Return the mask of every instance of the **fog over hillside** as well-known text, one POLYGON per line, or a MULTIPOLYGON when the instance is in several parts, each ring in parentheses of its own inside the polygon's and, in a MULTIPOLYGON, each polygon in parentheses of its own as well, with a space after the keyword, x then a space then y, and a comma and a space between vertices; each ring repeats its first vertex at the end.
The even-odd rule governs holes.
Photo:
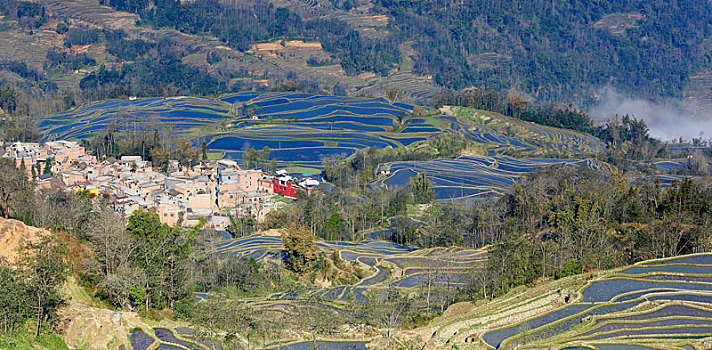
POLYGON ((599 104, 590 109, 590 114, 600 122, 607 120, 616 114, 621 115, 629 114, 644 120, 649 127, 651 136, 667 141, 681 137, 687 140, 700 137, 707 139, 712 137, 712 110, 696 114, 681 108, 679 101, 671 100, 659 103, 627 96, 609 88, 603 92, 599 104))

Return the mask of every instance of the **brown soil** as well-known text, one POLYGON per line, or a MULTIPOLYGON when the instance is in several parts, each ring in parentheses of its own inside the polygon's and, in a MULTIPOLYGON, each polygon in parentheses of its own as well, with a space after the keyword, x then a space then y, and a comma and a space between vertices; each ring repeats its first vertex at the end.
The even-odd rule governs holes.
POLYGON ((10 219, 8 220, 0 218, 0 256, 6 259, 9 264, 13 265, 17 263, 20 255, 18 250, 27 242, 37 242, 44 236, 48 234, 45 230, 27 226, 23 223, 19 221, 10 219))

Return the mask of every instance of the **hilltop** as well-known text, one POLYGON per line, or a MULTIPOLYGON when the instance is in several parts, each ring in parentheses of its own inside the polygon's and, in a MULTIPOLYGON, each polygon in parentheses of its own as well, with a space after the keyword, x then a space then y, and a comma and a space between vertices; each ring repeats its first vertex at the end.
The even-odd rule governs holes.
POLYGON ((644 1, 590 6, 586 1, 573 1, 549 11, 547 2, 518 3, 509 1, 498 3, 445 1, 436 5, 391 1, 291 0, 223 2, 138 1, 48 0, 33 2, 14 0, 2 4, 0 52, 1 69, 0 82, 22 92, 19 112, 37 114, 62 110, 83 102, 122 96, 164 96, 178 93, 210 94, 249 89, 299 89, 355 96, 383 96, 397 91, 402 99, 417 103, 434 102, 440 90, 481 88, 507 92, 538 101, 571 101, 585 106, 601 98, 600 91, 610 87, 642 99, 684 98, 688 109, 703 113, 709 96, 709 75, 706 58, 710 51, 710 3, 690 1, 651 7, 644 1))

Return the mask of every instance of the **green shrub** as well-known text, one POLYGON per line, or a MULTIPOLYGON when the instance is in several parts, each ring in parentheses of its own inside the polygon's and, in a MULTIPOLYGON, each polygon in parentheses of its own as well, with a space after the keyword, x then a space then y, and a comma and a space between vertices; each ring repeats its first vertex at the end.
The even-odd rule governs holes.
POLYGON ((583 272, 583 265, 581 261, 577 259, 569 259, 557 275, 557 277, 561 278, 570 276, 578 274, 583 272))

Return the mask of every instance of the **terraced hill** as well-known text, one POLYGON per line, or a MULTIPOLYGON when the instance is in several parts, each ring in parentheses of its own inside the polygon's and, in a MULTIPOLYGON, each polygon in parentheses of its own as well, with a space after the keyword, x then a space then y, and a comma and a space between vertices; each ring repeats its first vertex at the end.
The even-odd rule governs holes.
MULTIPOLYGON (((675 160, 663 160, 650 162, 650 164, 654 166, 657 171, 664 174, 672 174, 683 173, 691 170, 691 164, 689 159, 679 159, 675 160)), ((707 167, 708 173, 712 173, 712 162, 707 161, 707 167)))
MULTIPOLYGON (((325 288, 274 294, 258 302, 258 306, 271 309, 295 302, 316 301, 325 303, 331 307, 343 310, 350 310, 354 304, 364 304, 381 293, 385 293, 390 288, 395 288, 404 292, 413 292, 427 283, 437 286, 455 289, 465 287, 470 281, 472 272, 483 266, 486 259, 486 251, 460 248, 437 248, 414 250, 390 242, 370 240, 359 242, 316 242, 317 246, 322 253, 328 254, 337 253, 340 259, 366 271, 366 276, 355 283, 347 285, 334 285, 325 288)), ((283 247, 280 237, 260 235, 254 235, 236 239, 227 239, 218 244, 217 252, 235 254, 260 260, 281 258, 283 247)), ((421 296, 417 307, 425 307, 421 296)))
POLYGON ((266 146, 271 149, 270 158, 284 164, 321 168, 324 158, 336 158, 351 155, 358 149, 368 147, 404 147, 445 133, 458 135, 485 149, 492 155, 512 153, 536 156, 585 155, 596 153, 603 148, 596 138, 570 131, 522 123, 500 115, 488 114, 486 119, 473 116, 447 116, 423 107, 400 103, 392 103, 384 99, 323 96, 309 94, 245 92, 222 96, 216 99, 184 97, 105 101, 54 115, 36 117, 40 129, 47 134, 47 139, 86 139, 104 131, 108 124, 116 125, 120 130, 155 129, 157 125, 172 128, 176 132, 197 142, 206 141, 211 151, 221 157, 241 159, 242 151, 249 148, 260 149, 266 146))
POLYGON ((153 131, 158 126, 189 139, 196 145, 206 143, 213 158, 229 158, 241 161, 244 150, 270 148, 269 157, 281 166, 296 167, 317 173, 324 167, 324 161, 342 159, 365 147, 386 148, 415 147, 427 140, 449 134, 468 140, 477 153, 489 156, 467 156, 453 160, 441 159, 428 162, 396 162, 381 165, 377 171, 390 177, 375 183, 390 188, 406 185, 410 178, 424 171, 433 183, 438 200, 473 199, 506 192, 514 182, 531 171, 557 164, 586 165, 598 170, 612 171, 607 165, 586 159, 603 150, 603 144, 594 137, 572 131, 533 124, 489 112, 459 107, 445 107, 438 111, 403 103, 394 103, 378 98, 354 98, 293 93, 244 92, 221 96, 215 99, 187 97, 138 99, 133 101, 111 100, 86 106, 55 115, 36 117, 40 129, 45 132, 47 139, 87 139, 103 132, 110 125, 121 130, 153 131), (529 158, 521 160, 502 155, 513 155, 529 158))
POLYGON ((391 174, 387 179, 379 180, 376 184, 390 189, 404 186, 408 184, 412 178, 423 172, 432 183, 432 188, 438 200, 470 200, 509 192, 515 183, 532 171, 556 165, 583 166, 609 173, 614 171, 612 166, 594 159, 580 160, 548 159, 518 159, 506 157, 463 156, 456 159, 439 159, 425 162, 417 161, 384 163, 379 166, 379 172, 391 174))
MULTIPOLYGON (((358 278, 347 281, 334 278, 318 283, 307 289, 286 290, 263 297, 242 300, 269 322, 296 322, 301 315, 309 312, 320 314, 335 322, 352 323, 355 315, 366 310, 393 293, 409 297, 409 309, 418 312, 432 311, 440 303, 445 303, 471 283, 471 276, 482 267, 486 259, 486 251, 460 248, 434 248, 415 250, 389 242, 368 239, 360 242, 315 242, 321 254, 331 255, 334 263, 342 269, 351 269, 359 271, 358 278)), ((253 258, 264 263, 273 263, 282 259, 283 246, 279 236, 256 234, 250 236, 233 239, 226 238, 217 244, 217 251, 224 254, 232 254, 253 258)), ((353 348, 361 349, 379 333, 352 330, 348 332, 335 332, 332 339, 323 339, 318 343, 318 348, 331 349, 353 348)), ((277 343, 271 344, 266 348, 293 349, 313 349, 312 341, 305 343, 304 335, 284 333, 277 343)), ((196 293, 196 299, 224 300, 224 295, 196 293)), ((136 336, 152 344, 159 336, 142 332, 136 336)), ((191 343, 191 338, 181 334, 180 338, 191 343)))
POLYGON ((567 291, 581 284, 582 276, 560 280, 528 290, 520 289, 481 307, 467 308, 463 305, 456 305, 442 318, 433 322, 439 339, 472 348, 571 349, 702 349, 712 336, 712 254, 699 254, 667 259, 647 261, 605 274, 587 283, 573 295, 567 291))

